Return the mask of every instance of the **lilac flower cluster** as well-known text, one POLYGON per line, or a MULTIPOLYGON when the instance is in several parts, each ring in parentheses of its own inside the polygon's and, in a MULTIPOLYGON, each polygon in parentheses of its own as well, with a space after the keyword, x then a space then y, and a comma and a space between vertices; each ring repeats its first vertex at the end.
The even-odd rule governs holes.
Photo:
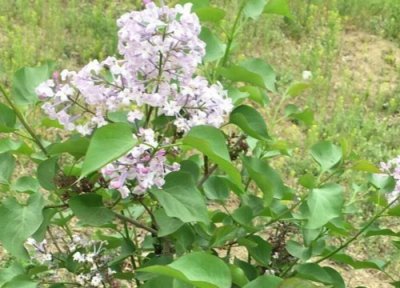
POLYGON ((27 245, 33 247, 35 251, 34 255, 32 256, 32 260, 38 261, 40 264, 44 264, 53 260, 53 257, 49 250, 47 246, 47 241, 45 238, 43 241, 39 242, 32 238, 28 238, 26 242, 27 245))
POLYGON ((143 194, 150 188, 154 186, 161 188, 165 182, 164 179, 165 175, 173 171, 177 171, 180 167, 178 163, 174 163, 171 165, 167 164, 166 159, 166 151, 163 149, 157 149, 158 144, 155 140, 154 135, 154 131, 150 129, 145 129, 141 128, 140 130, 138 140, 142 143, 135 147, 127 154, 116 161, 105 166, 101 171, 105 178, 110 180, 109 188, 118 190, 123 198, 125 198, 129 196, 131 190, 128 186, 128 182, 132 183, 133 179, 137 181, 135 186, 132 191, 135 194, 143 194))
POLYGON ((78 72, 63 71, 58 75, 38 86, 36 92, 40 98, 47 101, 43 106, 44 111, 50 118, 58 120, 69 131, 75 130, 84 135, 89 135, 95 128, 107 124, 107 113, 123 109, 130 111, 130 120, 140 120, 144 115, 137 109, 145 105, 156 108, 159 115, 175 116, 175 124, 179 131, 187 132, 191 127, 201 124, 206 124, 219 127, 233 108, 232 103, 220 84, 210 85, 204 77, 194 75, 205 54, 205 44, 199 38, 201 27, 197 16, 191 12, 191 4, 177 5, 173 8, 159 7, 150 2, 143 11, 136 11, 123 15, 117 22, 119 29, 119 52, 124 58, 119 60, 112 56, 101 62, 96 60, 91 62, 78 72))
POLYGON ((58 121, 68 131, 76 131, 83 135, 87 135, 91 134, 94 128, 103 126, 107 124, 107 114, 118 110, 131 104, 134 99, 131 92, 123 88, 123 68, 115 57, 109 57, 101 63, 96 60, 89 63, 78 72, 72 72, 64 69, 58 76, 57 72, 52 79, 42 83, 36 88, 36 92, 41 100, 48 100, 43 104, 42 108, 49 117, 58 121))
POLYGON ((98 241, 90 240, 75 234, 70 241, 66 241, 64 246, 54 243, 49 243, 54 245, 48 245, 46 238, 42 242, 38 242, 32 238, 29 238, 26 242, 26 246, 34 248, 31 259, 49 267, 53 273, 52 277, 60 280, 65 276, 61 269, 57 270, 60 267, 58 262, 60 253, 72 254, 72 258, 79 266, 78 275, 74 276, 76 282, 84 287, 104 287, 104 283, 114 283, 113 275, 117 272, 110 269, 107 264, 111 259, 110 255, 105 255, 105 245, 107 245, 107 241, 98 241))
MULTIPOLYGON (((117 21, 119 42, 118 47, 122 60, 111 56, 101 62, 94 60, 77 72, 65 70, 38 86, 36 92, 41 100, 45 101, 42 107, 44 111, 51 119, 55 119, 69 131, 76 131, 83 135, 90 135, 96 128, 108 124, 109 112, 122 111, 127 112, 127 120, 139 127, 144 119, 147 125, 149 118, 163 115, 173 117, 173 122, 178 132, 186 133, 193 127, 199 125, 211 125, 219 128, 233 108, 232 102, 220 83, 211 84, 203 77, 195 74, 196 70, 205 54, 205 44, 199 37, 201 27, 197 16, 191 12, 191 4, 177 5, 172 9, 166 6, 158 7, 151 1, 145 1, 146 7, 143 11, 135 11, 124 15, 117 21)), ((140 195, 153 186, 160 187, 164 184, 164 177, 167 173, 179 169, 177 164, 167 165, 165 155, 167 151, 158 149, 161 145, 155 141, 153 131, 148 128, 140 130, 139 134, 134 136, 141 140, 141 144, 134 148, 125 156, 110 164, 101 171, 104 177, 110 181, 109 187, 118 190, 123 197, 127 197, 132 189, 127 182, 135 180, 136 184, 132 192, 140 195)))
MULTIPOLYGON (((389 203, 393 202, 400 198, 400 156, 399 156, 395 158, 385 163, 385 162, 380 163, 380 165, 381 171, 391 176, 395 179, 396 182, 394 190, 391 192, 386 194, 387 199, 389 203)), ((398 200, 397 201, 398 204, 400 201, 398 200)))

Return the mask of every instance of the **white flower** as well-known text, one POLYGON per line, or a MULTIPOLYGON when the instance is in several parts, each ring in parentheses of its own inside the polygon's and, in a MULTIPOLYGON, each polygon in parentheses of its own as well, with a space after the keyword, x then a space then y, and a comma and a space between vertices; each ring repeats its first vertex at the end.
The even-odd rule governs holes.
POLYGON ((26 244, 33 246, 35 246, 37 242, 36 241, 34 238, 31 237, 26 240, 26 244))
POLYGON ((73 256, 73 260, 79 262, 79 263, 83 263, 87 260, 86 259, 85 255, 81 253, 78 251, 79 252, 75 252, 73 256))
POLYGON ((264 276, 265 275, 275 275, 276 271, 272 269, 269 269, 265 270, 264 276))
POLYGON ((144 114, 140 111, 136 110, 134 111, 130 111, 128 114, 128 118, 127 118, 129 122, 133 123, 137 120, 142 120, 144 116, 144 114))
POLYGON ((302 76, 303 80, 307 81, 312 79, 313 75, 311 71, 306 70, 302 72, 302 76))
POLYGON ((92 277, 91 282, 90 284, 95 287, 97 287, 101 286, 103 278, 102 277, 99 273, 96 273, 96 275, 92 277))
POLYGON ((44 261, 51 261, 52 259, 52 254, 48 253, 44 254, 43 257, 44 261))
POLYGON ((94 259, 96 256, 96 254, 94 253, 88 253, 85 258, 85 260, 89 263, 94 263, 94 259))

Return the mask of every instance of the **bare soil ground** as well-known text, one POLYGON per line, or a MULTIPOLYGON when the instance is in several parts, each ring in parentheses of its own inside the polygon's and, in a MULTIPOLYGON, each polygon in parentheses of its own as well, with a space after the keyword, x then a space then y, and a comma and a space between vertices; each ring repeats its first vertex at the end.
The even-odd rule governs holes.
POLYGON ((356 91, 370 93, 372 97, 378 93, 391 93, 396 87, 400 80, 400 48, 394 43, 383 38, 350 28, 343 34, 340 54, 334 76, 335 82, 335 86, 340 86, 343 82, 341 80, 344 74, 350 77, 352 88, 356 91))

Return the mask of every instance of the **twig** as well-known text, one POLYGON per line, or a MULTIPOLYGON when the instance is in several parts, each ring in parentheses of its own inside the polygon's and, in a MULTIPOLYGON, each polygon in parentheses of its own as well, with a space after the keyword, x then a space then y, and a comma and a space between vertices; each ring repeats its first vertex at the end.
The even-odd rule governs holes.
POLYGON ((340 251, 345 248, 351 243, 356 240, 359 236, 369 228, 380 216, 394 204, 400 199, 400 196, 398 197, 392 201, 379 212, 361 229, 352 237, 349 239, 347 241, 331 252, 314 263, 320 263, 325 260, 328 259, 339 252, 340 251))
POLYGON ((0 91, 3 95, 5 97, 6 101, 11 107, 15 113, 17 117, 21 123, 27 131, 30 134, 34 141, 43 153, 48 157, 49 157, 49 155, 46 149, 43 145, 38 137, 34 132, 32 129, 25 120, 23 115, 18 108, 12 101, 10 97, 3 87, 0 84, 0 91))
POLYGON ((213 165, 209 170, 208 168, 208 173, 204 175, 200 181, 199 181, 198 185, 199 189, 204 183, 215 171, 218 167, 218 165, 214 164, 216 165, 213 165))
POLYGON ((151 233, 156 234, 157 234, 157 230, 154 229, 143 224, 136 220, 125 216, 118 213, 114 212, 114 215, 119 219, 123 221, 125 221, 132 224, 133 225, 143 229, 151 233))

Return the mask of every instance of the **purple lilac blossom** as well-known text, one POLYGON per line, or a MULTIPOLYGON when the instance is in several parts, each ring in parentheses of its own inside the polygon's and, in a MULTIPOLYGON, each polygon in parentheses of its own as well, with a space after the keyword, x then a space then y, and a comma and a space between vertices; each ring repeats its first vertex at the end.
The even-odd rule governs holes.
MULTIPOLYGON (((117 22, 119 39, 118 47, 122 60, 111 56, 101 62, 94 60, 77 72, 65 70, 53 75, 53 79, 45 81, 36 88, 36 92, 41 100, 45 101, 42 108, 50 118, 58 121, 67 131, 76 131, 83 135, 91 135, 94 129, 108 124, 108 112, 125 111, 129 122, 137 124, 136 121, 144 119, 143 107, 154 107, 158 114, 174 117, 174 124, 179 132, 187 133, 192 127, 199 125, 209 125, 220 127, 233 108, 232 102, 220 83, 210 84, 206 78, 195 74, 205 54, 205 43, 198 38, 201 30, 199 19, 191 10, 192 4, 177 5, 173 8, 156 6, 152 1, 144 1, 145 9, 124 14, 117 22)), ((136 136, 140 143, 124 156, 103 168, 101 172, 106 179, 110 180, 110 188, 118 190, 124 198, 131 193, 141 194, 153 187, 162 187, 165 175, 180 168, 176 164, 168 165, 166 159, 166 152, 154 138, 154 131, 142 128, 136 136), (130 183, 135 183, 135 187, 131 189, 130 183)))
POLYGON ((178 163, 174 163, 171 165, 167 164, 166 159, 166 151, 163 149, 156 150, 158 144, 154 137, 154 131, 150 129, 145 129, 141 128, 139 134, 139 145, 134 147, 129 153, 104 167, 101 172, 106 179, 110 180, 109 188, 118 190, 123 198, 129 197, 131 191, 135 194, 139 195, 144 193, 149 189, 155 186, 161 188, 165 182, 164 179, 165 175, 173 171, 177 171, 180 167, 178 163), (127 183, 133 181, 137 181, 135 186, 132 191, 127 183))
MULTIPOLYGON (((400 156, 399 156, 395 158, 385 163, 385 162, 380 163, 380 165, 381 171, 393 177, 394 178, 396 182, 395 187, 393 191, 388 193, 385 195, 389 203, 393 202, 394 201, 400 197, 400 156)), ((398 199, 396 203, 399 203, 398 199)))

